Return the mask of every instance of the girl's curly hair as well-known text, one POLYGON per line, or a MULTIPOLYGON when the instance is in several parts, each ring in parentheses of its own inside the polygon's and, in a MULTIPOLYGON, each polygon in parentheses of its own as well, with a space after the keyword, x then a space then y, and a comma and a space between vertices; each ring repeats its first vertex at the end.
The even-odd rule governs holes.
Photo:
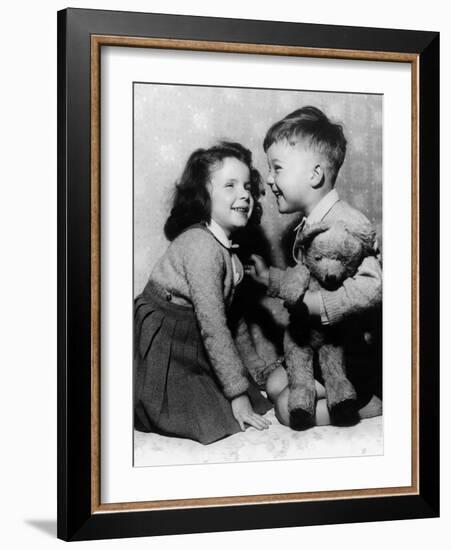
POLYGON ((172 241, 185 229, 191 225, 204 222, 208 224, 211 220, 211 198, 207 186, 213 169, 226 158, 232 157, 241 161, 249 168, 250 176, 250 189, 254 202, 253 212, 248 224, 259 225, 262 213, 262 209, 259 200, 262 193, 261 186, 261 178, 259 173, 252 165, 252 153, 240 144, 235 142, 222 141, 208 149, 197 149, 190 155, 182 174, 176 185, 171 212, 164 226, 164 232, 168 240, 172 241))

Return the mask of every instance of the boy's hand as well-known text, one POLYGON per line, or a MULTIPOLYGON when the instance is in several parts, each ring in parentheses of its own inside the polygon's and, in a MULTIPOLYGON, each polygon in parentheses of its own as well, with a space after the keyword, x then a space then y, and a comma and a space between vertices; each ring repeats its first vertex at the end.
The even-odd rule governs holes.
POLYGON ((256 282, 268 287, 269 283, 269 269, 264 259, 260 256, 252 254, 244 268, 246 274, 256 282))
POLYGON ((245 429, 245 423, 259 430, 267 429, 271 423, 271 422, 260 415, 254 412, 248 396, 245 393, 231 400, 232 411, 234 416, 243 432, 245 429))

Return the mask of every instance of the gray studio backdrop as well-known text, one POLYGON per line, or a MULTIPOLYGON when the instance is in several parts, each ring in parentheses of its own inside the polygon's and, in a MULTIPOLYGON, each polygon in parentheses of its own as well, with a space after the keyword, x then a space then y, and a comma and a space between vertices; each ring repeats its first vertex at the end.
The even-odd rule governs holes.
MULTIPOLYGON (((333 121, 343 124, 348 146, 346 158, 338 177, 336 186, 342 198, 366 214, 377 230, 379 242, 382 246, 382 109, 383 99, 381 95, 304 91, 229 88, 135 83, 134 88, 134 291, 135 297, 143 289, 153 265, 169 245, 163 233, 163 226, 170 209, 174 183, 180 175, 188 156, 197 148, 210 146, 219 139, 227 139, 240 142, 252 151, 255 165, 265 181, 268 170, 262 143, 265 134, 270 125, 299 107, 313 105, 323 110, 333 121)), ((254 248, 276 266, 285 267, 290 260, 289 249, 296 216, 279 214, 273 195, 268 191, 261 201, 264 211, 259 235, 254 248)), ((252 325, 252 332, 258 348, 269 360, 279 353, 275 338, 256 321, 252 325)), ((286 322, 286 315, 278 300, 258 297, 259 304, 274 316, 281 328, 286 322)))

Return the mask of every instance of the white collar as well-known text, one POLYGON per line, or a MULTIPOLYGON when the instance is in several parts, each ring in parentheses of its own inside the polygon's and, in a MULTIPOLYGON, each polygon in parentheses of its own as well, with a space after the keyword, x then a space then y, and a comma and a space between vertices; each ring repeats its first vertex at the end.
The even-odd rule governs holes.
POLYGON ((337 190, 334 188, 325 195, 315 206, 312 210, 308 217, 304 217, 298 225, 293 230, 296 231, 302 226, 306 223, 310 224, 317 223, 321 222, 326 215, 330 210, 334 204, 340 200, 337 190))
POLYGON ((340 200, 337 190, 334 188, 325 195, 315 206, 305 221, 309 224, 321 222, 326 215, 330 210, 334 204, 340 200))
POLYGON ((207 223, 207 227, 216 238, 222 245, 228 249, 231 249, 233 246, 231 240, 227 236, 223 229, 215 220, 211 219, 210 223, 207 223))

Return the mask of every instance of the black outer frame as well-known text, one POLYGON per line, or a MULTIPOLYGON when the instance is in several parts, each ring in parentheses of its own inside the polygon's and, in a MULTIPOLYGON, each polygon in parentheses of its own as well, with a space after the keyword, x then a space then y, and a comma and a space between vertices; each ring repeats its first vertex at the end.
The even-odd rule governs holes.
POLYGON ((80 540, 310 525, 437 517, 439 513, 439 128, 439 33, 430 32, 337 26, 77 9, 58 11, 58 537, 65 540, 80 540), (420 495, 200 508, 101 513, 91 514, 91 313, 90 142, 90 34, 216 41, 419 54, 420 61, 419 102, 420 110, 419 125, 420 303, 419 473, 420 495))

